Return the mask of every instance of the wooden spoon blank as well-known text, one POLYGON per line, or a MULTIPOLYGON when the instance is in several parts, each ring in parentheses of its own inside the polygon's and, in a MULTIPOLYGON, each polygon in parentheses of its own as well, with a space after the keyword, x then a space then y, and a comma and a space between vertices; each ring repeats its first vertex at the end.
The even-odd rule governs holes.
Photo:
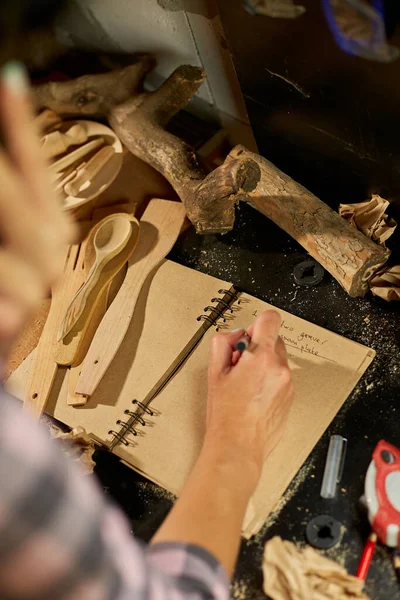
POLYGON ((49 170, 51 174, 56 174, 62 171, 81 159, 88 154, 93 151, 100 147, 104 144, 104 138, 100 137, 87 143, 66 155, 55 162, 49 166, 49 170))
MULTIPOLYGON (((106 311, 106 309, 100 310, 106 301, 104 298, 105 293, 113 299, 122 284, 124 274, 122 269, 113 279, 110 285, 112 290, 107 293, 108 285, 104 293, 93 299, 92 307, 92 314, 89 312, 83 315, 64 339, 59 341, 54 351, 54 358, 59 365, 68 366, 76 366, 81 364, 85 357, 97 329, 106 311), (116 290, 114 284, 116 283, 116 290)), ((90 270, 94 263, 94 254, 93 243, 88 242, 86 247, 85 260, 86 279, 90 270)), ((128 242, 126 248, 126 262, 129 258, 129 253, 133 252, 137 242, 137 236, 132 234, 131 238, 128 242)), ((137 222, 132 215, 127 215, 137 229, 137 222)), ((90 234, 90 239, 94 237, 95 231, 101 223, 100 221, 90 234)))
POLYGON ((100 260, 96 261, 85 283, 73 299, 67 310, 64 318, 60 326, 58 336, 59 341, 65 339, 78 322, 88 320, 92 313, 99 297, 105 288, 122 268, 129 258, 137 244, 139 235, 139 223, 134 217, 130 217, 122 213, 104 219, 96 234, 98 237, 107 222, 119 222, 123 225, 128 224, 129 232, 126 237, 122 228, 121 229, 121 243, 111 252, 100 254, 100 260), (122 240, 122 233, 124 234, 124 238, 122 240))
POLYGON ((75 178, 67 183, 64 188, 65 193, 69 196, 75 197, 79 195, 81 191, 85 190, 91 185, 92 181, 111 159, 115 153, 113 146, 106 146, 98 151, 83 167, 79 168, 75 178))
POLYGON ((144 228, 135 253, 129 261, 127 275, 113 303, 109 308, 100 325, 93 340, 82 366, 82 370, 77 384, 76 393, 89 397, 93 394, 116 354, 128 330, 141 289, 149 274, 171 250, 178 236, 185 219, 185 209, 181 203, 163 200, 153 199, 149 204, 141 220, 141 228, 144 228), (158 237, 155 242, 154 237, 145 235, 146 227, 151 231, 156 231, 158 237))

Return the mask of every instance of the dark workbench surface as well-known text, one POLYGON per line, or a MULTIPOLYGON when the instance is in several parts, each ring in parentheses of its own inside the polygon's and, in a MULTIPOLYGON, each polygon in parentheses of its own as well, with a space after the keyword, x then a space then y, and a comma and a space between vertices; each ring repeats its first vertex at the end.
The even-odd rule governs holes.
MULTIPOLYGON (((376 359, 310 456, 285 495, 276 511, 256 538, 243 544, 231 597, 239 600, 263 598, 261 565, 264 542, 275 535, 298 542, 304 541, 305 526, 311 518, 322 513, 328 513, 340 521, 345 528, 341 543, 326 554, 345 565, 351 573, 355 572, 369 530, 366 518, 360 510, 358 501, 363 492, 364 478, 375 444, 382 438, 400 447, 400 430, 398 418, 400 360, 398 327, 399 321, 399 307, 371 298, 351 299, 328 273, 316 288, 301 288, 295 285, 292 274, 294 266, 306 258, 306 252, 279 228, 248 206, 243 206, 238 213, 235 231, 225 236, 199 237, 191 229, 181 237, 169 258, 185 265, 232 282, 247 292, 294 314, 375 349, 377 353, 376 359), (335 432, 349 438, 344 474, 337 499, 331 502, 320 499, 320 489, 329 436, 335 432)), ((150 538, 170 508, 172 499, 170 495, 121 464, 112 455, 102 454, 97 456, 97 472, 107 493, 121 505, 131 521, 134 533, 145 541, 150 538)), ((368 579, 367 590, 372 600, 400 600, 400 588, 394 576, 389 551, 378 547, 368 579)), ((320 400, 324 403, 324 389, 320 400)))

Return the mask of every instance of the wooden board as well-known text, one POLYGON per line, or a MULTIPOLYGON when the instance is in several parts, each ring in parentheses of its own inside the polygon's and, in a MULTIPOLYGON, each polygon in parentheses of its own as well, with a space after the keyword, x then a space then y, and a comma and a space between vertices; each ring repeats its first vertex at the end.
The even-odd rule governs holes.
POLYGON ((18 367, 38 344, 47 319, 51 303, 51 299, 49 298, 42 301, 41 306, 29 320, 13 345, 7 363, 5 374, 5 380, 18 367))

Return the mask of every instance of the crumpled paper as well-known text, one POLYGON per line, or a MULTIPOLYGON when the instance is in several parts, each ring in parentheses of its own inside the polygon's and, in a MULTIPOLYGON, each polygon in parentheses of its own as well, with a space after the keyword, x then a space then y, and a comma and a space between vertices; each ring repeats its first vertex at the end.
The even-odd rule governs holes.
POLYGON ((62 450, 75 462, 79 463, 86 474, 91 474, 93 471, 96 464, 92 458, 95 451, 95 446, 93 441, 89 436, 84 428, 80 426, 73 429, 69 432, 63 432, 53 424, 51 424, 50 433, 52 439, 58 439, 63 441, 62 450))
POLYGON ((385 212, 390 203, 375 193, 369 201, 355 204, 339 204, 339 214, 366 236, 384 247, 385 243, 394 232, 398 224, 390 217, 385 212))
POLYGON ((284 541, 279 537, 273 537, 265 546, 263 562, 264 592, 273 600, 369 600, 362 590, 363 582, 347 573, 345 569, 335 562, 324 557, 311 547, 299 548, 289 541, 284 541))
POLYGON ((396 265, 391 267, 385 267, 376 273, 369 282, 370 289, 373 295, 378 296, 387 301, 396 301, 400 300, 400 265, 396 265))
MULTIPOLYGON (((341 204, 339 207, 339 214, 366 236, 379 244, 383 246, 396 229, 397 223, 391 218, 385 212, 390 203, 375 193, 370 201, 354 204, 341 204)), ((373 295, 378 296, 387 301, 400 300, 400 264, 392 267, 385 267, 380 270, 369 280, 368 284, 373 295)))

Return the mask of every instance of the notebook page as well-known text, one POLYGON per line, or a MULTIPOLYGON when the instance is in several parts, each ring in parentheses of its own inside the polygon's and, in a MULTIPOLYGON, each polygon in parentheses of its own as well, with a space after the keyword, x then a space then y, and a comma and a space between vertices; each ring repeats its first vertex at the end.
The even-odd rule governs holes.
MULTIPOLYGON (((344 338, 283 311, 278 310, 282 318, 281 334, 286 343, 295 386, 295 400, 283 438, 265 463, 261 480, 249 505, 244 524, 243 533, 247 538, 257 533, 285 491, 287 487, 374 357, 374 351, 344 338)), ((115 451, 122 459, 146 476, 175 494, 179 494, 200 451, 205 429, 207 386, 207 372, 210 342, 215 331, 209 330, 198 347, 175 377, 150 405, 159 412, 158 416, 149 418, 149 427, 143 428, 141 436, 131 440, 133 446, 126 448, 120 445, 115 451)), ((248 326, 261 311, 273 307, 244 293, 240 303, 235 305, 228 325, 232 328, 248 326)))

